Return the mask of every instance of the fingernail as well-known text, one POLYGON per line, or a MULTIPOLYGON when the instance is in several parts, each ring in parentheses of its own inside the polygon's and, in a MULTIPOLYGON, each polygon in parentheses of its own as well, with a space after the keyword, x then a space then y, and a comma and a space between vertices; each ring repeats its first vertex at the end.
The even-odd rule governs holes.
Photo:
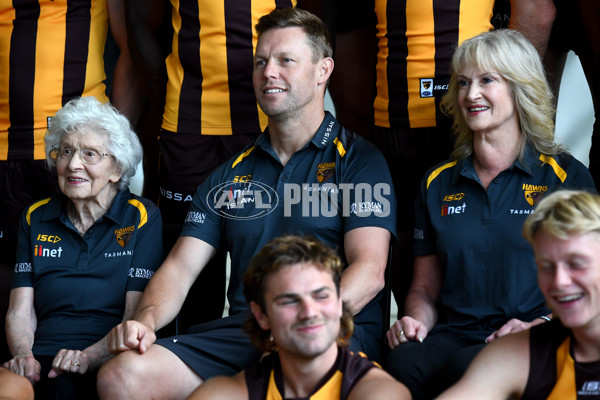
POLYGON ((423 339, 420 335, 417 337, 419 342, 422 343, 423 341, 423 339))

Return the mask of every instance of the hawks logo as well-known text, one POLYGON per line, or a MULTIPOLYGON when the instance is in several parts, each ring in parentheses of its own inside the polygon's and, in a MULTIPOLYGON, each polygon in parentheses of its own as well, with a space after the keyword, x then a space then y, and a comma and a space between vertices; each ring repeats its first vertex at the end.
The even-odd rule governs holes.
POLYGON ((335 170, 335 164, 336 163, 333 162, 329 163, 319 163, 318 166, 317 175, 317 179, 319 183, 323 183, 330 179, 333 174, 335 170))
POLYGON ((114 234, 117 242, 121 247, 125 247, 129 242, 131 240, 132 234, 135 229, 134 225, 129 227, 121 228, 115 230, 114 234))
POLYGON ((538 202, 542 199, 543 195, 543 193, 535 191, 525 191, 525 197, 527 201, 531 206, 535 207, 538 202))
POLYGON ((421 78, 420 81, 420 97, 422 98, 426 98, 433 97, 434 82, 432 78, 421 78))
POLYGON ((523 184, 522 189, 523 189, 525 198, 530 206, 535 207, 543 197, 545 193, 548 189, 548 186, 543 186, 527 184, 523 184))

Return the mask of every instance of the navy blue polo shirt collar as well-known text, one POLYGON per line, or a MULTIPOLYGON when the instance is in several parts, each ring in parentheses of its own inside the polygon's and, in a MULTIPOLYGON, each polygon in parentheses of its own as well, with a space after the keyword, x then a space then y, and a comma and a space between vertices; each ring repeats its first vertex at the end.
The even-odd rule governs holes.
MULTIPOLYGON (((523 159, 517 158, 509 169, 518 168, 529 175, 533 175, 533 168, 539 161, 539 153, 533 150, 530 146, 526 146, 523 159)), ((459 160, 457 163, 458 168, 454 169, 452 180, 452 183, 455 184, 461 175, 470 179, 478 180, 477 174, 473 165, 473 154, 463 160, 459 160)))
MULTIPOLYGON (((119 224, 123 220, 128 200, 130 197, 130 192, 128 188, 126 188, 118 191, 110 207, 103 217, 108 218, 119 224)), ((43 221, 47 221, 60 218, 62 214, 66 219, 66 207, 69 200, 63 193, 50 200, 44 210, 41 220, 43 221)))
POLYGON ((318 149, 323 149, 332 144, 337 137, 341 127, 340 123, 337 121, 329 111, 325 111, 325 115, 324 119, 316 133, 311 141, 318 149))
MULTIPOLYGON (((340 124, 329 111, 325 111, 325 116, 320 126, 310 142, 318 148, 322 149, 331 144, 338 135, 341 128, 340 124)), ((256 146, 269 153, 273 152, 269 137, 268 126, 256 141, 256 146)))

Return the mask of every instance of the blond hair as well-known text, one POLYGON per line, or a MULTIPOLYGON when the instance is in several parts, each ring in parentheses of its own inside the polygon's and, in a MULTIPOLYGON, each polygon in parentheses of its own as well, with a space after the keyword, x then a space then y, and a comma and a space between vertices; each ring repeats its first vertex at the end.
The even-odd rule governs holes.
POLYGON ((540 229, 553 236, 560 239, 567 239, 569 235, 575 234, 600 233, 600 196, 586 191, 564 190, 560 190, 543 198, 537 206, 534 213, 529 216, 524 223, 523 234, 526 239, 531 243, 534 237, 540 229))
POLYGON ((523 35, 516 31, 508 29, 501 29, 480 34, 463 42, 454 53, 452 61, 452 73, 447 93, 444 95, 440 106, 443 112, 453 118, 453 130, 456 137, 456 143, 452 155, 452 159, 465 159, 473 153, 473 132, 465 121, 458 104, 458 76, 461 69, 466 66, 476 66, 486 71, 495 71, 508 82, 518 114, 521 133, 524 140, 520 152, 520 159, 529 145, 542 154, 553 155, 565 150, 554 142, 554 117, 555 113, 553 95, 545 75, 544 67, 536 49, 523 35))

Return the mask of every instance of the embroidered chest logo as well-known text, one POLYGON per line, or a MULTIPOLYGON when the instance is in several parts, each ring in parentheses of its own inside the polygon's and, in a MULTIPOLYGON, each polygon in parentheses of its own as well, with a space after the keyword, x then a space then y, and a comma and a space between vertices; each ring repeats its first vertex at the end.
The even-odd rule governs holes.
MULTIPOLYGON (((446 216, 454 214, 464 214, 466 211, 466 203, 462 201, 462 204, 458 203, 452 203, 451 205, 447 204, 443 204, 441 210, 441 216, 446 216)), ((460 193, 449 194, 444 196, 443 201, 446 202, 454 202, 462 200, 465 196, 465 193, 460 192, 460 193)))
POLYGON ((328 163, 319 163, 317 169, 317 179, 319 183, 323 183, 328 181, 332 176, 335 170, 335 162, 332 162, 328 163))
POLYGON ((125 247, 129 242, 136 227, 132 226, 128 226, 130 227, 120 228, 115 230, 114 232, 116 241, 121 247, 125 247))
POLYGON ((581 396, 596 396, 600 394, 600 382, 596 381, 586 381, 578 392, 577 394, 581 396))
POLYGON ((543 186, 527 184, 523 184, 522 189, 524 192, 525 199, 530 206, 535 207, 543 197, 545 193, 548 189, 548 186, 543 186))

